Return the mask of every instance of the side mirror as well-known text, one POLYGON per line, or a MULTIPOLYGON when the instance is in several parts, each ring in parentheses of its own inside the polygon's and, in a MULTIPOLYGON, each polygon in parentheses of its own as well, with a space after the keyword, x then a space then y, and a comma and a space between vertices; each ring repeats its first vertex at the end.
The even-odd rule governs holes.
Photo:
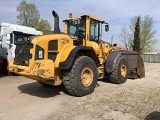
POLYGON ((7 34, 7 40, 10 40, 10 34, 7 34))
POLYGON ((10 34, 7 34, 7 44, 10 44, 10 34))
POLYGON ((109 30, 109 26, 107 22, 105 26, 105 31, 108 32, 109 30))

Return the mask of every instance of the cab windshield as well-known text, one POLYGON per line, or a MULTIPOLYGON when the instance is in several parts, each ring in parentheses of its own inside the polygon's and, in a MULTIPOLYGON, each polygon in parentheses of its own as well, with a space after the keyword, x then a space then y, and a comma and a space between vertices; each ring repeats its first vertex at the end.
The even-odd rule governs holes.
POLYGON ((16 32, 14 32, 14 38, 12 33, 11 35, 11 39, 14 39, 13 42, 14 40, 14 44, 16 44, 22 41, 31 41, 35 36, 36 35, 22 33, 16 32))
POLYGON ((85 18, 81 19, 80 19, 72 21, 68 21, 68 29, 67 34, 70 35, 76 36, 76 33, 81 30, 83 30, 85 34, 85 31, 86 25, 85 18))

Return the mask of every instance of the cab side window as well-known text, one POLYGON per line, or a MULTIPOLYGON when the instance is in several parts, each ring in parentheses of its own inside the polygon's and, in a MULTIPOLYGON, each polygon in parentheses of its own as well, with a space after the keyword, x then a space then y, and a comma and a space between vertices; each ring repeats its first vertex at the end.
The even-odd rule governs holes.
POLYGON ((91 41, 95 41, 95 42, 99 43, 99 37, 100 27, 100 23, 98 21, 91 19, 90 24, 90 39, 91 41))

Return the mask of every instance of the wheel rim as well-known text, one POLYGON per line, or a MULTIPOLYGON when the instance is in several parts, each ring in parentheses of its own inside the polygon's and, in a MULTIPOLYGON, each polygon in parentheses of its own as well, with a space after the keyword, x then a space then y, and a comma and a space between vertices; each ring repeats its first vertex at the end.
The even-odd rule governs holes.
POLYGON ((81 75, 81 81, 82 85, 86 87, 90 86, 93 80, 93 72, 90 68, 86 67, 82 70, 81 75))
POLYGON ((121 75, 122 77, 126 77, 127 72, 127 68, 126 65, 122 65, 121 68, 121 75))

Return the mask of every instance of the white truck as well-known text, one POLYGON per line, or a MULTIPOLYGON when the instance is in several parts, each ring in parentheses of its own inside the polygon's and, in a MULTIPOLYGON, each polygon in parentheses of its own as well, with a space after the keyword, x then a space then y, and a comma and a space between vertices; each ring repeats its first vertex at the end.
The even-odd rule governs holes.
POLYGON ((34 28, 33 28, 19 25, 7 23, 1 23, 0 30, 0 71, 6 74, 8 74, 8 70, 7 67, 8 69, 9 60, 15 57, 15 51, 16 45, 18 42, 30 40, 35 36, 43 35, 44 34, 40 31, 38 31, 34 28))

